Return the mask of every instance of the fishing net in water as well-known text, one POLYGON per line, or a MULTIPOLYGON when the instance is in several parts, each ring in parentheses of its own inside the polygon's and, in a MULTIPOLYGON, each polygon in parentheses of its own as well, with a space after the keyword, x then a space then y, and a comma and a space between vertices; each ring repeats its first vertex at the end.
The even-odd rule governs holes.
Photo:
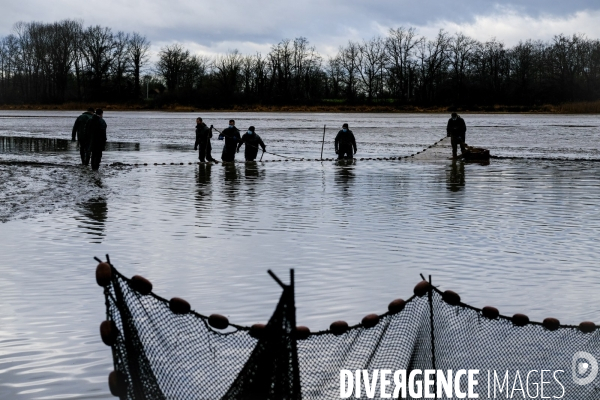
POLYGON ((410 159, 417 160, 435 161, 438 160, 447 160, 452 157, 451 137, 445 137, 419 152, 416 153, 410 157, 410 159))
POLYGON ((441 291, 423 280, 415 288, 415 295, 406 301, 399 299, 392 302, 386 314, 366 316, 359 325, 349 326, 341 321, 334 322, 329 330, 311 333, 304 327, 296 327, 293 276, 289 286, 279 282, 284 291, 268 324, 247 327, 230 324, 224 316, 215 315, 207 316, 191 311, 188 303, 178 298, 167 300, 152 293, 150 282, 138 276, 128 280, 108 263, 100 263, 96 273, 98 283, 104 287, 108 318, 101 326, 102 340, 112 347, 115 371, 109 375, 110 392, 123 399, 340 399, 342 389, 352 391, 351 398, 387 398, 386 393, 393 397, 396 385, 400 398, 425 398, 425 385, 432 394, 441 389, 438 399, 457 398, 459 393, 468 393, 469 385, 466 371, 458 380, 459 370, 479 370, 474 378, 479 383, 470 389, 481 398, 556 398, 584 400, 600 398, 599 380, 593 376, 594 360, 600 359, 600 338, 593 322, 577 326, 562 325, 551 317, 542 323, 530 322, 525 315, 501 316, 495 308, 478 309, 462 303, 457 293, 441 291), (441 380, 429 385, 422 380, 426 370, 437 370, 447 377, 449 370, 454 371, 453 398, 441 380), (416 379, 409 392, 410 381, 397 385, 392 375, 398 371, 421 376, 421 392, 416 379), (382 389, 377 373, 386 371, 390 384, 382 389), (344 369, 354 378, 341 381, 344 369), (587 372, 581 366, 591 366, 587 372))

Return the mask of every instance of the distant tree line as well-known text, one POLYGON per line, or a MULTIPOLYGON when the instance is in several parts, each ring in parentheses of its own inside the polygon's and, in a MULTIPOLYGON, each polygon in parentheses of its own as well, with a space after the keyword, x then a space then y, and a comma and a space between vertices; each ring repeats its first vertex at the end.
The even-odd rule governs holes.
POLYGON ((195 55, 177 43, 161 48, 155 64, 149 62, 150 41, 138 33, 113 32, 110 28, 98 26, 84 27, 80 21, 66 20, 54 23, 16 23, 13 34, 0 39, 0 103, 31 103, 108 100, 117 102, 138 101, 146 97, 146 89, 150 88, 155 105, 175 103, 195 105, 202 107, 226 107, 234 105, 309 105, 327 102, 352 104, 437 105, 533 105, 600 100, 600 40, 587 38, 583 35, 557 35, 549 42, 528 40, 510 48, 494 38, 484 43, 460 33, 452 35, 442 30, 432 39, 418 36, 414 28, 390 29, 387 35, 343 45, 333 57, 323 58, 305 38, 286 39, 272 46, 268 54, 244 55, 236 51, 214 57, 195 55))

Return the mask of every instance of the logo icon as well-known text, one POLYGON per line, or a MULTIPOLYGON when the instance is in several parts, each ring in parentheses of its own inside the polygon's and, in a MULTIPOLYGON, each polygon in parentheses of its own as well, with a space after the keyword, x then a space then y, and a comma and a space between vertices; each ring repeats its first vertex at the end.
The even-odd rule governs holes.
POLYGON ((581 385, 586 385, 592 382, 596 377, 598 373, 598 363, 595 357, 591 354, 587 352, 582 351, 575 353, 572 359, 572 374, 574 383, 581 385))

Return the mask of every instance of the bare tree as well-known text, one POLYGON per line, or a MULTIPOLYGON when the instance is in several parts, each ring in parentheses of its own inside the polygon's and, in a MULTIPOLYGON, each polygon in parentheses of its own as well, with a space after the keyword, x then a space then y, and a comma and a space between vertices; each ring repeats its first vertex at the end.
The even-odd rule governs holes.
POLYGON ((408 100, 410 97, 410 87, 411 83, 410 78, 410 73, 411 67, 414 62, 413 57, 415 48, 421 39, 416 39, 416 33, 414 28, 405 29, 402 27, 395 29, 390 29, 389 34, 385 42, 385 51, 388 73, 388 85, 397 100, 408 100))
POLYGON ((469 68, 472 64, 473 57, 480 46, 479 42, 461 33, 457 33, 450 41, 449 52, 450 62, 454 86, 454 90, 455 100, 461 102, 469 68))
POLYGON ((97 25, 86 29, 83 34, 83 48, 82 54, 86 64, 87 74, 91 77, 93 95, 98 98, 103 97, 103 82, 107 77, 113 61, 113 52, 115 48, 115 43, 114 36, 111 29, 97 25))
POLYGON ((240 74, 242 67, 243 57, 237 49, 225 55, 219 56, 214 60, 213 66, 215 78, 219 87, 221 96, 226 99, 232 99, 238 90, 238 87, 240 83, 240 74))
POLYGON ((385 45, 382 38, 377 37, 368 41, 364 41, 359 45, 358 60, 358 72, 364 88, 367 99, 370 103, 377 96, 382 94, 383 90, 383 78, 385 59, 385 45))
POLYGON ((134 96, 138 97, 140 94, 140 76, 142 68, 149 62, 149 55, 150 43, 146 37, 134 31, 130 37, 128 49, 129 56, 132 66, 132 70, 134 82, 134 96))
POLYGON ((168 91, 175 91, 183 77, 184 71, 190 55, 189 51, 184 49, 181 45, 177 44, 162 47, 159 53, 159 59, 156 65, 156 69, 159 75, 164 79, 168 91))
POLYGON ((346 98, 351 101, 355 99, 358 92, 359 60, 360 47, 357 43, 350 41, 346 47, 341 47, 338 56, 338 64, 342 74, 342 82, 345 84, 346 98))

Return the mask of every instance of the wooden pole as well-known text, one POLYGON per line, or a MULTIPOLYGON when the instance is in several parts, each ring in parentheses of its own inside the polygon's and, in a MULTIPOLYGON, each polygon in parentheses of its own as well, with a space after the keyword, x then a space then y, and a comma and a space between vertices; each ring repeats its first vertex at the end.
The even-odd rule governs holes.
POLYGON ((326 125, 324 125, 323 135, 322 144, 321 156, 321 160, 323 159, 323 155, 324 143, 325 135, 326 125))

